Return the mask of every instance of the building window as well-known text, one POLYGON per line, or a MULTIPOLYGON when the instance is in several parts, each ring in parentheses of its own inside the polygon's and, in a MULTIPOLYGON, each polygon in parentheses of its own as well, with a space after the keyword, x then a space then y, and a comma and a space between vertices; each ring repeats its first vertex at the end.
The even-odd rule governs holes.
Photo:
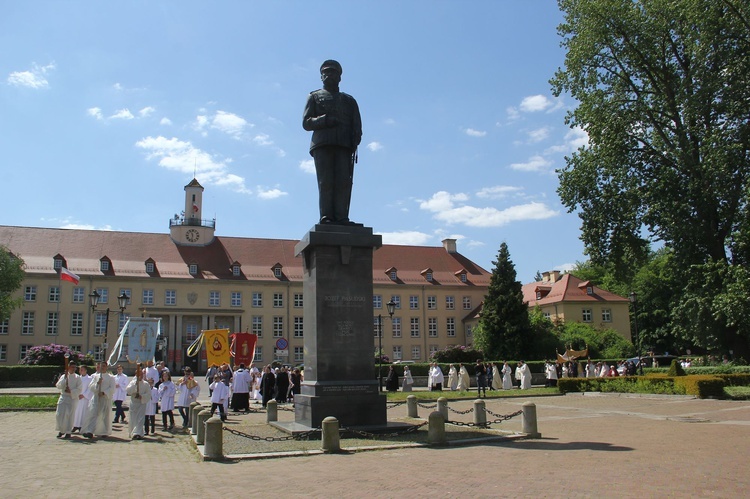
POLYGON ((58 312, 47 312, 47 322, 46 335, 58 335, 58 312))
POLYGON ((283 308, 283 293, 274 293, 273 296, 273 307, 276 308, 283 308))
POLYGON ((376 316, 374 317, 373 318, 373 325, 374 337, 377 338, 379 334, 380 326, 380 322, 377 316, 376 316))
POLYGON ((592 286, 588 286, 587 285, 586 290, 587 295, 593 295, 593 288, 592 286))
POLYGON ((551 321, 551 313, 549 312, 544 312, 543 314, 544 318, 551 321))
POLYGON ((419 318, 417 317, 413 317, 411 318, 410 319, 410 335, 412 338, 419 337, 420 335, 420 327, 419 318))
POLYGON ((294 360, 296 363, 300 363, 304 361, 304 347, 299 346, 295 346, 294 349, 294 360))
POLYGON ((455 307, 455 301, 453 296, 446 296, 445 299, 445 304, 446 310, 453 310, 455 307))
POLYGON ((295 338, 302 338, 303 336, 304 331, 303 324, 303 317, 297 316, 296 315, 293 319, 294 323, 293 325, 294 329, 294 333, 293 333, 295 338))
POLYGON ((190 344, 197 339, 198 335, 198 324, 193 322, 185 324, 185 336, 183 340, 183 344, 190 344))
POLYGON ((583 322, 592 322, 592 313, 591 309, 582 309, 582 318, 583 322))
POLYGON ((415 310, 419 309, 419 297, 416 295, 411 295, 409 298, 409 305, 411 310, 415 310))
POLYGON ((382 309, 382 295, 373 295, 373 308, 376 309, 382 309))
POLYGON ((232 291, 230 297, 230 303, 232 307, 241 307, 242 305, 242 293, 238 291, 232 291))
POLYGON ((446 318, 446 335, 449 337, 454 337, 456 336, 455 325, 455 318, 451 317, 447 317, 449 318, 446 318))
POLYGON ((470 310, 472 309, 471 302, 471 297, 467 296, 464 296, 463 299, 463 309, 466 310, 470 310))
POLYGON ((189 267, 189 274, 193 275, 197 275, 198 273, 198 265, 196 264, 190 264, 189 267))
POLYGON ((255 349, 254 362, 263 362, 263 348, 262 346, 258 346, 256 345, 255 349))
POLYGON ((421 358, 421 350, 420 346, 412 346, 411 352, 412 360, 420 360, 421 358))
POLYGON ((461 273, 460 276, 460 280, 462 283, 466 283, 467 281, 467 274, 465 273, 461 273))
POLYGON ((391 297, 391 301, 395 304, 395 308, 396 310, 400 310, 401 308, 400 295, 392 295, 391 297))
POLYGON ((436 301, 436 296, 427 296, 427 309, 430 310, 434 310, 437 308, 436 301))
POLYGON ((103 272, 108 272, 110 269, 109 261, 107 260, 101 260, 100 263, 100 271, 103 272))
POLYGON ((542 295, 541 291, 536 291, 536 300, 541 300, 542 296, 542 295))
POLYGON ((273 337, 278 338, 283 337, 283 317, 279 316, 273 316, 273 337))
POLYGON ((431 271, 429 271, 425 273, 425 278, 428 282, 432 282, 433 280, 433 272, 431 271))
POLYGON ((239 277, 241 274, 241 269, 239 265, 233 265, 232 268, 232 273, 234 277, 239 277))
POLYGON ((37 291, 37 287, 32 285, 33 286, 27 286, 25 287, 24 296, 24 300, 27 302, 35 302, 36 300, 37 291))
POLYGON ((216 307, 220 306, 220 292, 218 291, 210 291, 209 294, 209 306, 216 307))
POLYGON ((130 317, 130 313, 121 313, 120 315, 119 313, 118 327, 118 331, 121 331, 127 321, 130 317))
POLYGON ((153 262, 146 262, 146 272, 150 274, 155 272, 155 266, 153 262))
POLYGON ((23 359, 25 358, 28 351, 34 345, 24 344, 19 346, 19 359, 23 359))
POLYGON ((83 332, 83 312, 72 312, 71 317, 71 329, 70 334, 73 336, 81 336, 83 332))
POLYGON ((262 292, 253 292, 252 295, 252 307, 258 308, 263 306, 262 292))
POLYGON ((104 354, 103 350, 102 345, 94 345, 94 360, 98 362, 102 362, 104 359, 104 354))
POLYGON ((122 296, 124 293, 127 297, 126 305, 131 305, 131 299, 132 295, 131 294, 131 289, 127 288, 121 288, 119 291, 119 295, 117 296, 122 296))
POLYGON ((401 319, 398 317, 393 317, 392 320, 392 337, 396 338, 400 338, 402 334, 401 331, 401 319))
POLYGON ((0 362, 6 362, 7 360, 7 345, 3 344, 1 345, 0 346, 0 362))
POLYGON ((80 353, 82 352, 82 346, 80 345, 69 345, 70 349, 75 352, 80 353))
POLYGON ((34 330, 35 312, 31 311, 24 311, 22 321, 22 328, 21 335, 34 335, 34 330))
POLYGON ((51 286, 49 289, 48 297, 48 301, 51 303, 55 303, 59 302, 60 298, 60 288, 57 286, 51 286))
POLYGON ((97 311, 95 314, 95 318, 94 335, 97 336, 103 336, 105 332, 107 317, 106 312, 97 311))
POLYGON ((602 309, 602 321, 605 322, 611 322, 612 318, 611 309, 602 309))
POLYGON ((7 318, 2 321, 0 321, 0 335, 7 335, 9 332, 9 318, 7 318))
POLYGON ((142 292, 142 299, 143 305, 153 305, 154 303, 154 290, 152 289, 144 289, 142 292))
POLYGON ((303 294, 301 293, 294 293, 293 298, 293 304, 294 308, 303 308, 304 301, 303 298, 303 294))
POLYGON ((73 303, 84 303, 85 301, 85 288, 81 287, 74 287, 73 290, 73 303))
POLYGON ((429 344, 429 357, 430 359, 434 358, 435 355, 439 349, 438 345, 431 344, 430 346, 429 344))
POLYGON ((433 317, 429 317, 431 318, 428 318, 428 336, 434 338, 438 337, 438 335, 437 318, 433 317))
POLYGON ((262 316, 252 316, 251 321, 251 332, 261 338, 263 334, 263 320, 262 316))
POLYGON ((98 303, 101 304, 107 304, 108 302, 108 288, 97 288, 97 293, 99 294, 99 298, 98 303))
POLYGON ((165 290, 165 296, 164 300, 165 306, 172 306, 176 305, 176 290, 165 290))
POLYGON ((393 281, 395 281, 398 279, 397 272, 398 271, 392 270, 389 274, 389 278, 393 281))
POLYGON ((472 326, 467 324, 466 327, 466 335, 467 339, 472 337, 473 333, 473 331, 472 326))
POLYGON ((402 347, 400 346, 394 345, 392 348, 393 353, 393 357, 392 360, 402 360, 402 347))
POLYGON ((53 261, 53 268, 56 270, 60 270, 63 266, 63 260, 59 258, 55 258, 53 261))

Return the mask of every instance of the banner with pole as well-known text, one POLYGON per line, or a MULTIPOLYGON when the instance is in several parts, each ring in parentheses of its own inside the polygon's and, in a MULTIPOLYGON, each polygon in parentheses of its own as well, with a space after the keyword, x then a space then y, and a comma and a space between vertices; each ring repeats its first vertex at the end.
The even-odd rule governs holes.
POLYGON ((204 343, 206 344, 206 351, 207 361, 209 366, 213 364, 219 365, 230 362, 229 333, 229 329, 216 329, 214 330, 202 330, 200 335, 196 339, 187 349, 187 356, 192 357, 197 356, 200 352, 204 343))
POLYGON ((231 340, 230 351, 231 354, 234 359, 234 365, 237 366, 243 364, 248 368, 253 364, 255 349, 258 338, 257 334, 246 332, 238 332, 230 335, 231 340))
POLYGON ((119 360, 125 347, 125 339, 127 339, 127 350, 126 359, 131 363, 144 362, 154 359, 156 348, 157 338, 160 334, 161 318, 129 318, 118 335, 118 338, 112 350, 108 361, 108 365, 112 366, 119 360))

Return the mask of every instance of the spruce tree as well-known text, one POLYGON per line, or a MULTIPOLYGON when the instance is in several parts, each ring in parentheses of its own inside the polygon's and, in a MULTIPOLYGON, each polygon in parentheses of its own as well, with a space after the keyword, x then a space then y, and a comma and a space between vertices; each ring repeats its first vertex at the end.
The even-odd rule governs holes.
POLYGON ((497 258, 493 263, 494 267, 485 299, 478 328, 474 340, 475 346, 483 351, 486 359, 497 360, 510 359, 519 360, 530 351, 530 345, 525 344, 530 336, 531 329, 527 306, 523 300, 522 287, 520 282, 516 280, 516 271, 508 250, 507 244, 503 242, 499 250, 497 258))

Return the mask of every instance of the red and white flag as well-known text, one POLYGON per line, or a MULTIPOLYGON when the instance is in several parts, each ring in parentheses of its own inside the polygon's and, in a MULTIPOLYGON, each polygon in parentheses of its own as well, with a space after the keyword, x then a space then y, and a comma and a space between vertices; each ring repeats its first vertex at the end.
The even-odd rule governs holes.
POLYGON ((80 277, 67 269, 61 266, 60 273, 60 279, 65 280, 71 282, 76 285, 80 282, 80 277))
POLYGON ((196 214, 199 210, 199 208, 197 204, 195 203, 193 203, 193 210, 196 214))

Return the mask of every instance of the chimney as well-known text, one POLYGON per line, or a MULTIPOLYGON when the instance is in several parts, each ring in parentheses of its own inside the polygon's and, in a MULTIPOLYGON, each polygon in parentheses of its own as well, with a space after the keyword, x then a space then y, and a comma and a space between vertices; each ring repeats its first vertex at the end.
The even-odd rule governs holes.
POLYGON ((546 283, 550 282, 550 273, 548 272, 543 272, 542 275, 542 281, 540 282, 546 283))
POLYGON ((550 271, 551 282, 555 283, 556 282, 560 279, 561 272, 558 270, 552 270, 554 271, 550 271))
POLYGON ((457 253, 456 241, 458 240, 454 239, 444 239, 442 241, 444 249, 449 253, 454 254, 452 253, 457 253))

